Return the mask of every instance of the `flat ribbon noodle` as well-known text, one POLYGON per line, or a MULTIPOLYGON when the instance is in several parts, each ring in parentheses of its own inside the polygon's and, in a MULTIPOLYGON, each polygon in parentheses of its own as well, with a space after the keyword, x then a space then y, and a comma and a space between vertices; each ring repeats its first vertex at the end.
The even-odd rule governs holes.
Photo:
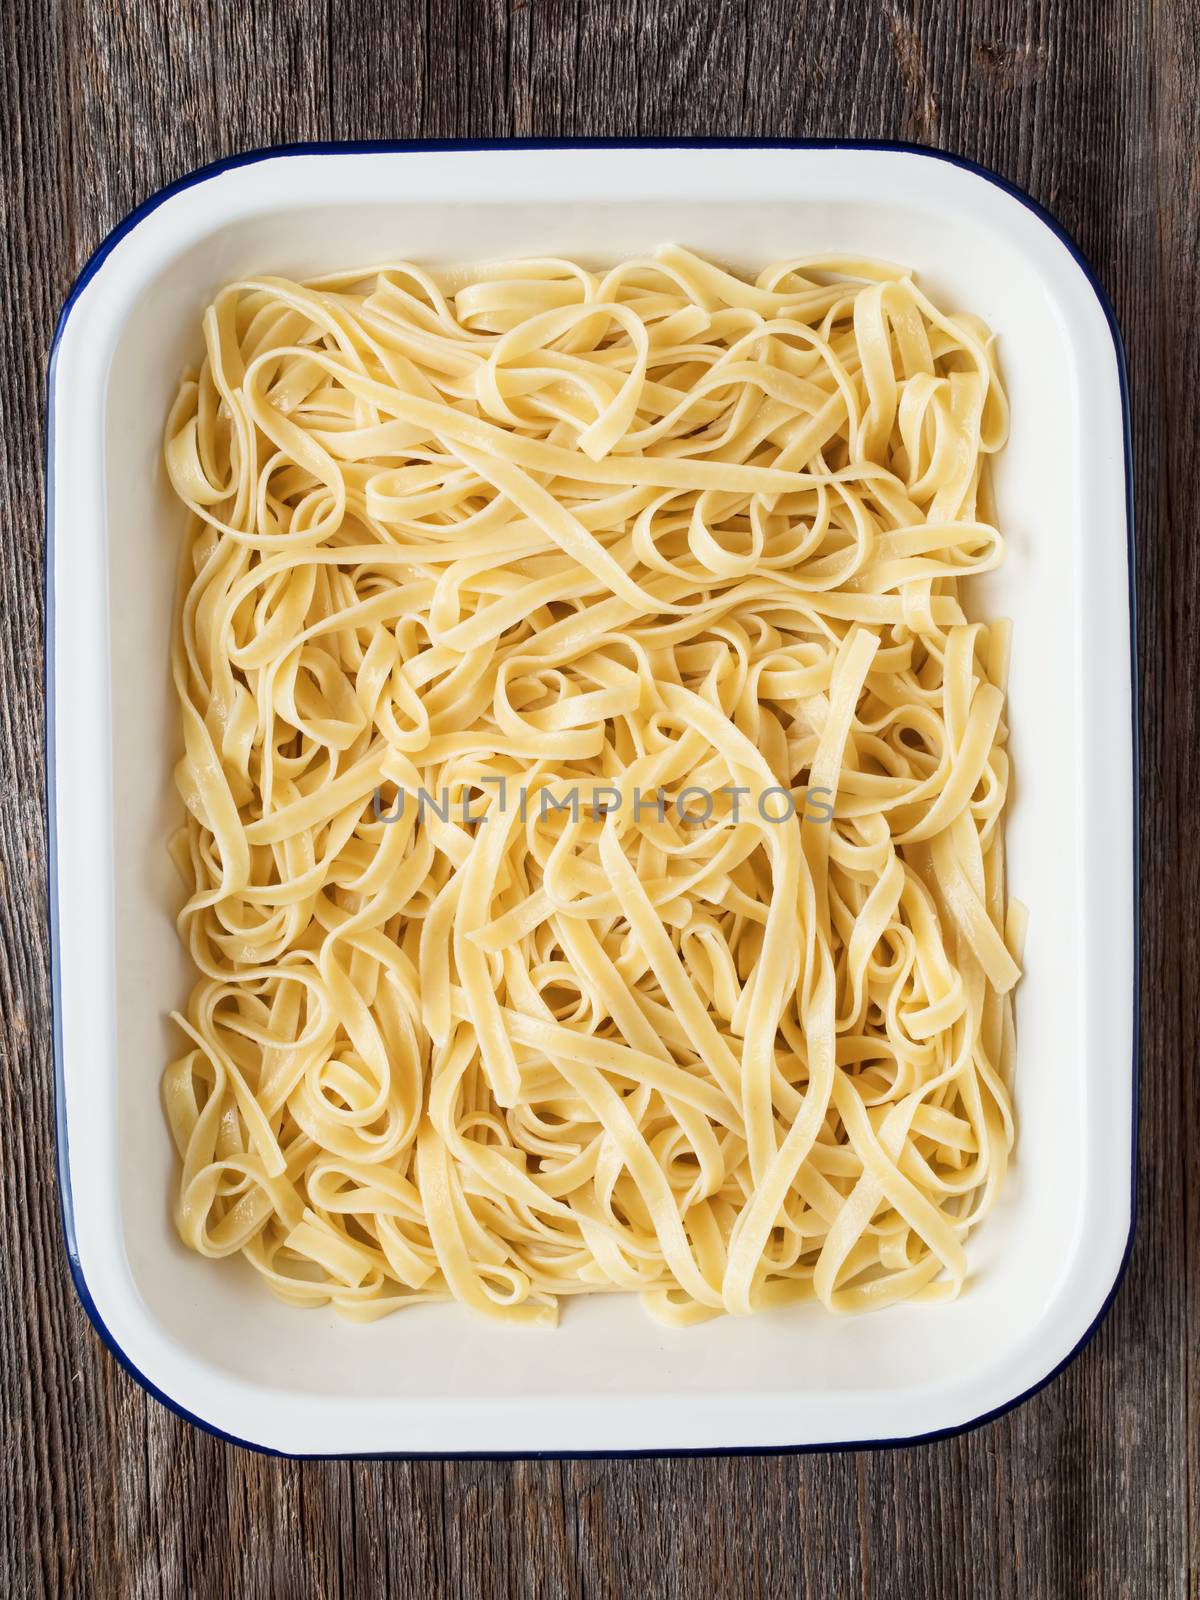
POLYGON ((962 586, 1003 559, 987 478, 1007 431, 1007 405, 986 328, 934 306, 900 267, 842 256, 776 262, 751 281, 672 245, 599 273, 560 259, 503 262, 443 275, 401 262, 301 283, 266 276, 228 285, 204 315, 204 361, 181 381, 164 440, 169 481, 187 510, 172 657, 183 750, 175 772, 187 819, 171 846, 188 890, 178 929, 197 973, 162 1094, 180 1163, 174 1217, 184 1242, 206 1256, 240 1255, 286 1300, 368 1319, 416 1301, 453 1298, 497 1320, 547 1326, 566 1295, 637 1291, 653 1314, 680 1325, 812 1297, 836 1312, 956 1295, 967 1277, 966 1235, 994 1203, 1012 1150, 1013 1005, 1025 916, 1004 892, 1007 623, 967 620, 962 586))

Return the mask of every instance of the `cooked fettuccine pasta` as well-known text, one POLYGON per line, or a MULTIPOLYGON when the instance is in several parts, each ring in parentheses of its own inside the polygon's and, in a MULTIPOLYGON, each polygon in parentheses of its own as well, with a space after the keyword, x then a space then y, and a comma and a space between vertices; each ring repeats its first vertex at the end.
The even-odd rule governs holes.
POLYGON ((179 927, 197 974, 163 1096, 182 1167, 174 1215, 184 1242, 208 1257, 240 1255, 286 1300, 370 1318, 418 1300, 451 1299, 507 1322, 553 1324, 562 1296, 634 1290, 655 1314, 682 1323, 813 1296, 835 1312, 955 1296, 967 1276, 966 1235, 995 1202, 1014 1138, 1010 1091, 1021 918, 1004 891, 1007 624, 967 620, 960 584, 1001 561, 986 468, 1007 435, 1007 406, 984 325, 934 306, 905 271, 873 260, 785 260, 749 280, 672 246, 603 272, 540 258, 441 274, 403 263, 304 283, 253 277, 224 288, 204 317, 204 363, 184 378, 166 428, 166 468, 187 515, 172 661, 184 744, 176 778, 188 814, 173 849, 188 889, 179 927))

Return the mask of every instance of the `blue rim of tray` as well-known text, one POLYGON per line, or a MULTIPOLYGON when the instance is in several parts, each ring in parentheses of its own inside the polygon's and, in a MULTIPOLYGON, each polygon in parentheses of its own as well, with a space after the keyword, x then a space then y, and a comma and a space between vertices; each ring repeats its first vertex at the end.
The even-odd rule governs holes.
POLYGON ((212 1436, 265 1455, 304 1460, 533 1460, 783 1455, 914 1446, 956 1437, 1007 1414, 1049 1385, 1089 1344, 1109 1312, 1127 1270, 1136 1226, 1138 1113, 1140 1066, 1140 806, 1138 681, 1131 413, 1125 352, 1115 312, 1091 262, 1057 219, 1022 189, 985 166, 964 157, 911 142, 877 139, 587 138, 360 141, 318 141, 252 149, 202 166, 151 194, 108 233, 79 273, 59 314, 49 354, 45 447, 45 567, 44 684, 46 727, 45 768, 48 853, 48 903, 58 1182, 64 1238, 72 1279, 82 1305, 103 1343, 129 1375, 169 1410, 212 1436), (283 1451, 230 1434, 192 1412, 161 1390, 134 1364, 103 1321, 86 1282, 79 1259, 70 1178, 62 1054, 56 808, 53 562, 52 558, 54 407, 56 360, 66 324, 78 298, 120 240, 170 197, 233 169, 276 158, 298 156, 557 149, 714 149, 859 150, 916 155, 965 170, 995 186, 1029 210, 1061 241, 1085 275, 1106 318, 1113 342, 1121 398, 1130 615, 1133 835, 1133 1043, 1131 1080, 1130 1223, 1119 1267, 1101 1307, 1071 1351, 1037 1382, 1001 1405, 961 1424, 912 1436, 814 1444, 633 1450, 313 1453, 283 1451))

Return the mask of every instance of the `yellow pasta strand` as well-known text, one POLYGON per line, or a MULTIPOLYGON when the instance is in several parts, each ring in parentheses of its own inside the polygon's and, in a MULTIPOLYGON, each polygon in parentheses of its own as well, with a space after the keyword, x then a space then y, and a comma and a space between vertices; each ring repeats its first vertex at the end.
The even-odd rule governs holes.
POLYGON ((990 337, 974 318, 944 313, 890 264, 833 257, 775 263, 752 282, 675 245, 600 272, 556 260, 494 263, 445 278, 406 263, 299 284, 267 276, 229 285, 204 316, 205 359, 182 382, 165 431, 166 470, 187 513, 172 660, 183 752, 175 773, 187 820, 172 848, 187 885, 178 928, 197 973, 162 1094, 180 1165, 175 1221, 186 1244, 209 1257, 240 1253, 285 1300, 364 1318, 447 1297, 498 1320, 546 1326, 568 1295, 636 1291, 653 1314, 680 1325, 814 1297, 835 1312, 955 1295, 967 1278, 966 1236, 995 1201, 1012 1145, 1012 1008, 1025 916, 1004 894, 1008 624, 967 621, 962 584, 1004 557, 983 479, 1008 425, 990 337))

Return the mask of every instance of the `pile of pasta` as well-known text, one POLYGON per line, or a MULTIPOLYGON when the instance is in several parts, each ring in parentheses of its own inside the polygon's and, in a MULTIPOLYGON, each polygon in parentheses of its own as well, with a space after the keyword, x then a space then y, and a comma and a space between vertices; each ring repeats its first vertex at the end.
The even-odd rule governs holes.
POLYGON ((451 1298, 510 1323, 553 1324, 564 1295, 636 1291, 654 1314, 680 1324, 814 1296, 835 1312, 955 1295, 966 1278, 966 1235, 995 1202, 1014 1138, 1010 1088, 1022 913, 1004 890, 1007 624, 967 620, 960 585, 1002 560, 986 473, 1009 424, 988 330, 970 315, 943 313, 900 268, 848 257, 780 261, 749 281, 674 245, 600 272, 560 259, 507 261, 445 274, 403 263, 306 282, 252 278, 224 288, 204 317, 204 363, 184 377, 166 427, 166 468, 187 515, 172 654, 184 749, 175 774, 187 817, 172 847, 188 891, 178 925, 197 974, 162 1091, 180 1163, 175 1219, 184 1242, 207 1257, 241 1256, 286 1300, 368 1318, 417 1301, 451 1298))

